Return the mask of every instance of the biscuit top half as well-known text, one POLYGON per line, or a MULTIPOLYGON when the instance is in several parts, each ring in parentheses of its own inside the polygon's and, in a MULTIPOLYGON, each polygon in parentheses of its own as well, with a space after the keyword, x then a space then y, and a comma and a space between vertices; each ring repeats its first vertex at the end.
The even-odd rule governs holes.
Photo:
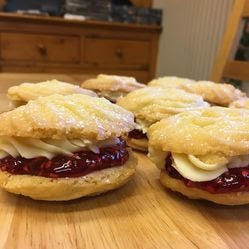
POLYGON ((122 76, 110 75, 100 74, 94 79, 90 79, 82 83, 82 87, 96 91, 113 91, 130 92, 144 87, 146 86, 142 84, 137 82, 135 78, 122 76))
POLYGON ((54 94, 66 95, 75 94, 82 94, 92 96, 96 96, 96 94, 92 91, 85 89, 82 88, 77 85, 72 84, 55 80, 49 80, 51 81, 47 81, 38 83, 23 83, 17 86, 14 86, 8 89, 8 93, 7 93, 10 100, 15 101, 24 102, 24 103, 42 96, 48 96, 54 94))
POLYGON ((234 101, 238 100, 238 99, 246 96, 246 94, 242 92, 230 84, 216 83, 209 81, 196 81, 188 79, 175 77, 164 77, 151 81, 148 86, 153 86, 165 88, 178 88, 190 93, 196 94, 202 96, 204 100, 214 105, 224 106, 228 106, 234 101))
POLYGON ((245 155, 249 154, 249 110, 241 109, 232 109, 221 107, 211 107, 198 110, 182 113, 163 120, 151 126, 148 131, 149 145, 152 149, 168 152, 196 155, 206 155, 211 154, 232 157, 230 156, 245 155))
POLYGON ((222 106, 227 106, 232 102, 239 99, 239 98, 244 97, 247 95, 241 91, 230 84, 216 83, 209 81, 199 81, 194 84, 185 84, 181 86, 181 89, 202 96, 204 100, 210 102, 210 103, 222 106))
POLYGON ((229 107, 234 108, 242 108, 249 109, 249 98, 245 97, 243 98, 241 98, 233 102, 229 105, 229 107))
POLYGON ((177 77, 173 76, 166 76, 164 77, 158 78, 153 80, 148 83, 148 86, 155 87, 160 87, 173 88, 177 88, 183 86, 181 85, 190 84, 194 84, 196 81, 190 79, 177 77))
POLYGON ((134 113, 136 119, 140 119, 145 121, 150 124, 162 119, 181 112, 198 108, 208 107, 210 105, 203 101, 202 97, 197 95, 191 94, 179 89, 171 88, 165 89, 157 87, 148 87, 141 89, 137 90, 130 93, 124 97, 119 99, 118 100, 117 104, 126 109, 134 113))
POLYGON ((108 138, 121 136, 122 134, 130 131, 135 127, 133 114, 127 111, 122 108, 111 103, 107 100, 103 98, 92 97, 80 94, 75 94, 66 96, 58 95, 53 95, 45 97, 41 97, 35 100, 28 102, 28 104, 17 108, 9 112, 4 113, 0 115, 0 136, 4 136, 34 138, 43 139, 41 138, 62 139, 67 138, 65 139, 83 138, 91 140, 103 140, 108 138))

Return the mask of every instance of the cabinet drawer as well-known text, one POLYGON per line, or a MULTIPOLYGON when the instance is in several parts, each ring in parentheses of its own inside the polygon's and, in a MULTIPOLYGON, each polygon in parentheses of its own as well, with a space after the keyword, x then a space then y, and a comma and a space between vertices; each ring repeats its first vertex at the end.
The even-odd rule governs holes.
POLYGON ((150 42, 146 41, 121 40, 115 39, 86 38, 85 43, 85 61, 88 63, 104 64, 123 65, 139 65, 143 66, 149 64, 150 46, 150 42))
POLYGON ((13 33, 1 33, 1 58, 4 60, 20 60, 25 61, 44 62, 48 63, 49 62, 76 63, 80 61, 80 38, 76 36, 42 35, 29 34, 13 33))

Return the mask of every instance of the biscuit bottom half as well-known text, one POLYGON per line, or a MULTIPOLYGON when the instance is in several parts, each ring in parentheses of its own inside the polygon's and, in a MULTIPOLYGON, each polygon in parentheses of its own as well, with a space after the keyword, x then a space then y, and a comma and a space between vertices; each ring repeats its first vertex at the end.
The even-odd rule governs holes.
MULTIPOLYGON (((67 167, 64 162, 61 167, 54 168, 54 164, 60 160, 54 159, 50 160, 42 164, 37 163, 35 159, 31 159, 32 165, 25 164, 21 169, 11 171, 9 168, 7 171, 2 162, 0 173, 0 187, 11 193, 19 194, 40 200, 59 201, 74 199, 90 195, 96 195, 120 187, 128 181, 135 172, 137 161, 131 150, 125 149, 126 154, 119 153, 116 151, 112 151, 111 148, 108 148, 95 155, 95 159, 90 157, 87 159, 83 156, 81 152, 75 154, 71 157, 61 157, 67 159, 67 162, 75 162, 70 166, 72 170, 68 173, 60 172, 63 167, 67 167), (83 161, 83 166, 79 164, 77 167, 77 161, 83 161), (83 172, 81 173, 76 170, 73 168, 78 168, 83 172), (111 153, 107 154, 107 149, 111 153)), ((94 153, 89 152, 89 156, 94 153)))
POLYGON ((127 144, 132 148, 138 150, 146 152, 148 151, 148 139, 146 134, 139 130, 135 129, 136 130, 132 130, 125 139, 127 144))
POLYGON ((219 204, 228 205, 240 205, 249 203, 249 167, 240 168, 236 168, 230 169, 215 179, 211 181, 201 182, 194 182, 185 178, 179 174, 177 170, 172 166, 171 158, 169 156, 166 161, 165 169, 161 170, 160 179, 161 183, 166 187, 174 191, 179 192, 184 195, 192 199, 203 199, 211 201, 219 204))

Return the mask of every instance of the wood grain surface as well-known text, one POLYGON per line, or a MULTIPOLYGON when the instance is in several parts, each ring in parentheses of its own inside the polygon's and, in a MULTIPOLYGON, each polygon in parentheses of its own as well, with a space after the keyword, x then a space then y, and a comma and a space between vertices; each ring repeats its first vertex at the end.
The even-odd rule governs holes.
POLYGON ((135 177, 122 188, 97 197, 85 198, 67 202, 49 202, 37 201, 0 191, 0 219, 2 223, 0 231, 0 248, 6 248, 113 248, 248 248, 249 215, 248 206, 234 207, 220 206, 203 201, 193 201, 166 190, 161 186, 158 180, 159 172, 145 155, 136 153, 139 163, 135 177))
MULTIPOLYGON (((36 201, 0 190, 0 218, 1 222, 0 233, 0 248, 14 249, 59 248, 95 248, 99 249, 130 248, 141 248, 146 249, 163 248, 248 248, 249 232, 249 213, 248 206, 232 207, 221 206, 203 201, 193 201, 164 189, 158 181, 159 171, 144 154, 135 153, 139 160, 136 176, 122 188, 97 197, 85 198, 67 202, 52 202, 36 201)), ((0 107, 5 105, 3 101, 4 96, 0 95, 0 107)))

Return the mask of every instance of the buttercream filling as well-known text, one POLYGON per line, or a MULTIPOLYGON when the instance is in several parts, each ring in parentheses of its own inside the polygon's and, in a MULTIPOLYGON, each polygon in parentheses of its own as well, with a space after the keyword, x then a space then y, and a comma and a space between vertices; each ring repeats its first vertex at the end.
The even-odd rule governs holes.
MULTIPOLYGON (((69 154, 65 153, 56 155, 51 158, 46 157, 39 153, 39 156, 30 158, 24 157, 20 155, 15 156, 9 155, 0 159, 0 169, 12 174, 40 176, 52 178, 69 177, 77 177, 85 175, 97 170, 123 165, 128 160, 129 156, 125 141, 119 138, 115 144, 105 144, 106 146, 98 148, 98 151, 92 151, 84 149, 83 148, 75 150, 74 146, 79 146, 66 142, 62 150, 67 152, 71 146, 69 154), (66 146, 68 150, 64 150, 66 146)), ((17 152, 21 152, 18 146, 12 148, 17 148, 17 152)), ((26 154, 21 153, 26 156, 26 154)))
POLYGON ((187 187, 194 188, 198 188, 206 191, 213 194, 219 194, 233 192, 238 192, 249 191, 249 166, 237 167, 229 168, 223 173, 219 175, 215 178, 211 180, 207 181, 193 181, 184 177, 180 172, 176 169, 174 159, 172 155, 167 157, 165 164, 165 168, 167 172, 171 177, 182 181, 187 187))
POLYGON ((58 140, 54 139, 38 139, 30 138, 16 137, 0 136, 0 159, 10 155, 10 156, 15 157, 20 156, 27 159, 38 157, 45 157, 51 159, 59 154, 64 155, 71 156, 75 152, 83 150, 89 150, 93 152, 98 153, 100 148, 116 145, 119 141, 119 138, 111 138, 106 140, 98 141, 93 141, 85 139, 62 139, 58 140))
POLYGON ((196 157, 192 155, 188 155, 176 153, 172 153, 171 155, 173 160, 172 162, 172 166, 184 177, 192 181, 195 181, 200 182, 212 180, 216 178, 228 170, 227 166, 218 163, 214 163, 212 164, 206 163, 200 160, 196 157))
POLYGON ((220 155, 211 155, 199 156, 176 153, 165 152, 160 150, 149 147, 149 157, 161 170, 165 169, 171 177, 182 180, 186 186, 200 188, 211 193, 224 193, 232 191, 245 191, 249 190, 249 155, 244 155, 228 157, 220 155))

